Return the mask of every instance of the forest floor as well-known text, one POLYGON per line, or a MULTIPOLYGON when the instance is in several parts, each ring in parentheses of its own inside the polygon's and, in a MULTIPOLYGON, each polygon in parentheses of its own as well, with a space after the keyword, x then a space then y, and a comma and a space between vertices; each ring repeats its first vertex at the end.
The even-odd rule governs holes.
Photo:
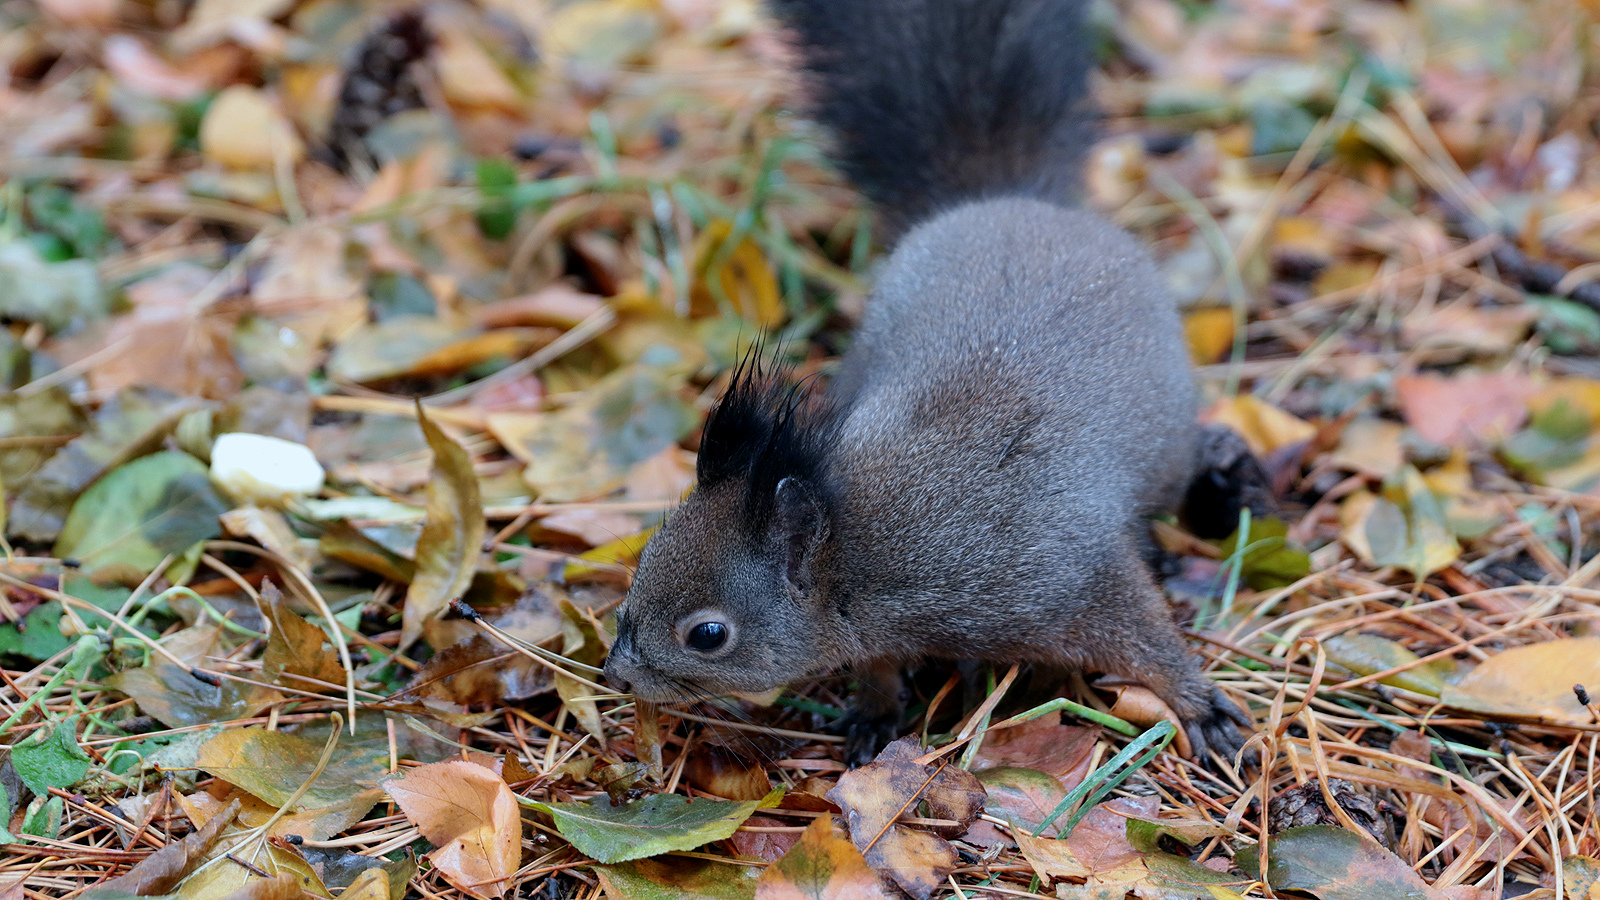
POLYGON ((850 774, 831 728, 850 696, 845 675, 794 686, 776 701, 651 710, 597 682, 637 549, 692 482, 699 425, 753 335, 775 332, 799 373, 828 372, 862 311, 879 247, 869 211, 829 167, 797 104, 781 41, 752 0, 438 0, 422 7, 344 0, 4 0, 0 14, 0 434, 5 550, 0 580, 0 899, 173 895, 188 900, 483 898, 1217 897, 1600 899, 1596 756, 1600 740, 1600 517, 1600 9, 1590 0, 1118 0, 1095 7, 1104 134, 1089 162, 1090 202, 1146 241, 1181 304, 1210 420, 1235 426, 1267 466, 1284 513, 1219 544, 1159 525, 1174 564, 1166 588, 1212 678, 1255 719, 1255 768, 1187 759, 1165 708, 1142 688, 996 668, 977 704, 947 667, 918 672, 908 740, 850 774))

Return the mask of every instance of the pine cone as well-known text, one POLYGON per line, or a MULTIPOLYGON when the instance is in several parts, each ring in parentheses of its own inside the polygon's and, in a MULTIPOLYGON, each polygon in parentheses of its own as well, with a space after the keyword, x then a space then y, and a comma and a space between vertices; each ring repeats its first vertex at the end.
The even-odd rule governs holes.
POLYGON ((346 173, 356 162, 373 169, 376 163, 365 143, 366 135, 385 119, 399 112, 424 107, 424 101, 412 67, 426 55, 432 42, 421 11, 413 9, 398 14, 373 31, 357 46, 354 58, 346 70, 327 137, 327 153, 335 166, 346 173))
MULTIPOLYGON (((1270 833, 1275 834, 1287 828, 1311 825, 1337 825, 1341 824, 1324 799, 1318 780, 1314 779, 1305 784, 1286 789, 1271 800, 1268 810, 1268 824, 1270 833)), ((1360 791, 1351 783, 1340 779, 1330 779, 1329 786, 1334 798, 1354 822, 1381 844, 1390 846, 1389 833, 1377 805, 1369 795, 1360 791)))

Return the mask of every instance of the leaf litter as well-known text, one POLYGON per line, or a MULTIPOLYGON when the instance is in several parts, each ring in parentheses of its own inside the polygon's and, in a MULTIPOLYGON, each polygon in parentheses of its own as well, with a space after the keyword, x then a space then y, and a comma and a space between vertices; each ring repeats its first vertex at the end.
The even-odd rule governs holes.
POLYGON ((794 686, 771 707, 730 701, 656 710, 611 692, 597 677, 638 548, 691 482, 698 422, 747 342, 774 328, 803 374, 818 370, 846 339, 871 271, 868 218, 797 127, 779 40, 751 0, 432 4, 415 13, 329 2, 150 4, 52 0, 5 10, 8 80, 0 98, 0 481, 6 554, 0 572, 0 895, 218 898, 542 896, 630 898, 1133 897, 1593 897, 1600 853, 1593 761, 1600 736, 1600 368, 1600 227, 1591 7, 1546 0, 1511 8, 1481 0, 1288 4, 1126 1, 1100 23, 1106 134, 1090 157, 1089 196, 1152 247, 1183 310, 1210 421, 1231 425, 1261 458, 1284 512, 1214 544, 1165 528, 1171 594, 1217 682, 1256 718, 1260 768, 1219 774, 1158 746, 1170 712, 1141 687, 1034 677, 1000 681, 983 708, 938 665, 917 674, 911 741, 846 774, 833 729, 850 690, 845 675, 794 686), (322 489, 246 504, 211 467, 219 436, 244 433, 292 440, 327 470, 322 489))

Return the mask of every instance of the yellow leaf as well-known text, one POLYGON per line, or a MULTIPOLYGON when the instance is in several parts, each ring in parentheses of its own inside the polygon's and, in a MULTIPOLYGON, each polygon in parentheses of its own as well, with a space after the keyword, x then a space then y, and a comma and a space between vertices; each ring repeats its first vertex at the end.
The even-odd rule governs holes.
POLYGON ((1492 717, 1555 724, 1594 725, 1595 713, 1579 703, 1573 685, 1586 685, 1592 692, 1600 682, 1600 637, 1555 640, 1512 648, 1496 654, 1467 673, 1455 685, 1445 685, 1441 698, 1446 705, 1492 717))
POLYGON ((728 247, 733 225, 727 220, 715 220, 697 236, 693 249, 695 282, 691 289, 691 314, 706 317, 726 308, 768 330, 782 323, 784 312, 776 280, 761 248, 748 236, 741 237, 736 245, 728 247))
POLYGON ((1241 395, 1236 397, 1219 399, 1207 412, 1205 418, 1209 422, 1227 425, 1240 434, 1256 455, 1265 456, 1281 448, 1309 440, 1316 432, 1316 427, 1251 395, 1241 395))
POLYGON ((619 566, 635 566, 642 549, 659 526, 652 526, 632 535, 625 536, 598 546, 578 556, 576 561, 568 563, 564 570, 563 577, 568 580, 577 579, 619 566))
POLYGON ((439 615, 452 600, 459 599, 473 580, 486 532, 479 487, 470 455, 432 422, 419 403, 417 409, 419 423, 434 455, 432 474, 426 489, 426 520, 416 546, 416 574, 407 591, 403 614, 401 647, 408 647, 420 636, 424 622, 439 615))
POLYGON ((438 71, 440 88, 447 100, 462 106, 495 107, 514 111, 523 106, 523 99, 516 86, 475 40, 460 28, 437 28, 438 47, 433 55, 438 71))
POLYGON ((1184 316, 1184 327, 1192 361, 1197 365, 1205 365, 1217 362, 1224 357, 1233 345, 1234 337, 1233 313, 1231 309, 1214 307, 1193 310, 1184 316))
POLYGON ((263 93, 251 87, 236 84, 223 90, 210 105, 201 124, 200 141, 202 152, 208 158, 230 168, 272 171, 280 156, 297 163, 304 155, 304 147, 286 119, 263 93))

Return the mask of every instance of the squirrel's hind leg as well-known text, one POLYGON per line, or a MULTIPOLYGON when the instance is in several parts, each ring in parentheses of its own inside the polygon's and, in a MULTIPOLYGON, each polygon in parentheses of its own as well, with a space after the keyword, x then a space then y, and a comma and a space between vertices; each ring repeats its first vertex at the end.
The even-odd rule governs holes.
POLYGON ((845 763, 852 769, 872 761, 883 747, 900 736, 908 691, 899 666, 893 662, 882 660, 851 668, 859 683, 849 708, 839 727, 845 738, 845 763))
POLYGON ((1068 635, 1063 650, 1071 662, 1086 669, 1133 680, 1151 689, 1178 715, 1198 759, 1207 761, 1212 750, 1231 758, 1245 743, 1240 729, 1253 727, 1251 720, 1202 673, 1197 659, 1189 650, 1148 570, 1134 552, 1120 562, 1104 566, 1091 588, 1101 600, 1094 613, 1084 618, 1076 633, 1068 635))

